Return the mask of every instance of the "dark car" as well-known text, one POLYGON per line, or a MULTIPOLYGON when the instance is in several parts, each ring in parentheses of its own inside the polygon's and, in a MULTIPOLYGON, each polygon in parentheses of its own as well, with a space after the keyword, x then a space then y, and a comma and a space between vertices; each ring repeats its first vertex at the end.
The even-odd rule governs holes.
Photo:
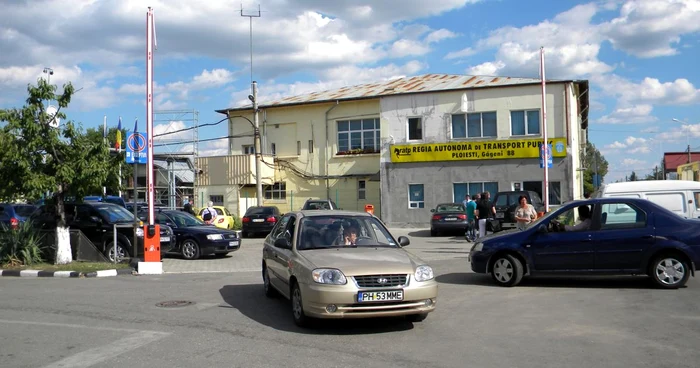
MULTIPOLYGON (((69 228, 80 230, 96 247, 100 251, 107 256, 110 261, 114 261, 114 225, 118 225, 117 230, 117 261, 121 260, 127 257, 133 257, 134 253, 133 241, 134 237, 134 229, 132 225, 134 221, 133 214, 129 212, 123 207, 115 204, 100 202, 86 202, 82 203, 68 203, 64 205, 66 216, 66 221, 69 228)), ((54 204, 42 205, 30 218, 35 227, 42 230, 52 230, 56 228, 57 218, 54 204)), ((172 228, 165 226, 160 230, 161 246, 161 254, 165 254, 169 249, 175 246, 176 240, 172 228)), ((143 227, 138 227, 136 232, 140 256, 143 252, 143 227)))
POLYGON ((269 234, 272 229, 282 216, 280 210, 275 206, 255 206, 253 207, 249 207, 241 220, 242 222, 242 236, 245 237, 257 233, 269 234))
MULTIPOLYGON (((177 238, 177 242, 176 246, 169 250, 168 253, 181 255, 186 259, 192 260, 197 259, 201 256, 205 256, 212 255, 218 257, 223 257, 230 253, 239 250, 241 245, 241 240, 235 231, 218 228, 212 225, 208 225, 190 214, 179 210, 156 209, 156 223, 168 226, 172 228, 177 238)), ((148 214, 142 212, 139 217, 144 219, 148 214)))
POLYGON ((506 191, 502 192, 498 192, 493 198, 492 202, 496 210, 496 218, 501 224, 501 229, 508 229, 515 228, 517 225, 514 217, 515 211, 519 203, 519 197, 524 195, 527 199, 527 202, 533 206, 537 213, 544 212, 544 204, 538 193, 533 191, 506 191))
POLYGON ((431 221, 430 232, 431 236, 436 236, 440 234, 440 232, 459 231, 463 233, 465 232, 467 225, 466 209, 462 203, 444 203, 442 204, 438 204, 435 209, 431 209, 432 216, 431 221))
POLYGON ((107 196, 87 196, 83 198, 84 203, 85 202, 97 202, 110 203, 118 205, 124 207, 126 207, 126 203, 124 199, 122 197, 118 196, 113 196, 109 195, 107 196))
POLYGON ((338 206, 331 200, 313 199, 309 198, 303 205, 302 210, 339 210, 338 206))
POLYGON ((503 233, 482 238, 473 246, 469 255, 472 270, 477 273, 490 273, 497 284, 504 286, 518 285, 524 275, 530 276, 559 274, 578 275, 647 275, 661 288, 677 288, 684 285, 700 261, 700 219, 686 219, 650 201, 636 198, 602 198, 571 202, 533 222, 525 230, 511 230, 503 233), (589 229, 572 229, 581 206, 587 206, 591 214, 589 229))
POLYGON ((38 207, 34 205, 28 204, 18 204, 2 203, 0 206, 0 223, 1 223, 11 228, 16 228, 22 223, 26 221, 32 213, 36 211, 38 207))

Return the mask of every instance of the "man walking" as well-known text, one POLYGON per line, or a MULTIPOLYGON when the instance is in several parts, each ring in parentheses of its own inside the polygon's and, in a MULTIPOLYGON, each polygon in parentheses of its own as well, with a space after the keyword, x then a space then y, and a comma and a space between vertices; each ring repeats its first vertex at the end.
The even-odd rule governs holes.
POLYGON ((216 211, 213 207, 213 203, 214 202, 210 201, 208 203, 208 207, 203 210, 202 214, 202 218, 205 223, 210 224, 215 223, 215 220, 217 216, 217 212, 216 211))
POLYGON ((496 212, 494 207, 490 200, 490 192, 486 191, 482 193, 481 200, 477 204, 476 217, 477 215, 479 230, 479 237, 482 237, 486 235, 486 230, 487 220, 494 217, 496 212))
MULTIPOLYGON (((475 241, 476 237, 475 231, 476 223, 476 215, 475 215, 477 207, 477 203, 473 200, 469 200, 469 195, 465 195, 465 205, 467 220, 467 227, 465 235, 467 241, 475 241)), ((477 194, 475 198, 479 195, 477 194)))

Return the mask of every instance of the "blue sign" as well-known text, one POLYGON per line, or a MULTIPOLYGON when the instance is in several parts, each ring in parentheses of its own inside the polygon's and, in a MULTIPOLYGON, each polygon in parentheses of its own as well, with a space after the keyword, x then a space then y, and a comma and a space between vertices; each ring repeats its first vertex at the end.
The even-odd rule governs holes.
POLYGON ((552 148, 552 144, 547 144, 549 145, 541 145, 540 148, 540 168, 544 168, 545 163, 545 159, 547 164, 547 168, 551 168, 553 165, 552 148))
POLYGON ((138 132, 134 133, 130 132, 127 137, 126 146, 126 163, 131 164, 137 163, 140 164, 147 164, 147 149, 146 151, 147 142, 146 138, 142 133, 138 132))

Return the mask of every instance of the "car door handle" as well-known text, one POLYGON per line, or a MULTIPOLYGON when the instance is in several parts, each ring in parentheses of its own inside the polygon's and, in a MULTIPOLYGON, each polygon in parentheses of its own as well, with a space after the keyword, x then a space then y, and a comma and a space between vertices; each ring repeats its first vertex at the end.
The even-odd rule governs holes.
POLYGON ((655 237, 652 235, 644 235, 640 237, 643 239, 652 239, 655 237))

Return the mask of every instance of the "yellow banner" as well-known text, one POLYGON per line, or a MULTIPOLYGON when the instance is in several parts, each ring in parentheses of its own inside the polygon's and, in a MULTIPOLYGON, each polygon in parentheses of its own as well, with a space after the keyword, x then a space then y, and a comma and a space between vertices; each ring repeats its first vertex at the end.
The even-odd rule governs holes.
MULTIPOLYGON (((514 140, 505 140, 461 142, 417 144, 391 145, 391 161, 395 163, 422 162, 477 160, 509 159, 540 158, 541 139, 518 139, 514 140)), ((566 138, 555 138, 547 140, 551 147, 551 153, 553 157, 566 157, 566 138)))

